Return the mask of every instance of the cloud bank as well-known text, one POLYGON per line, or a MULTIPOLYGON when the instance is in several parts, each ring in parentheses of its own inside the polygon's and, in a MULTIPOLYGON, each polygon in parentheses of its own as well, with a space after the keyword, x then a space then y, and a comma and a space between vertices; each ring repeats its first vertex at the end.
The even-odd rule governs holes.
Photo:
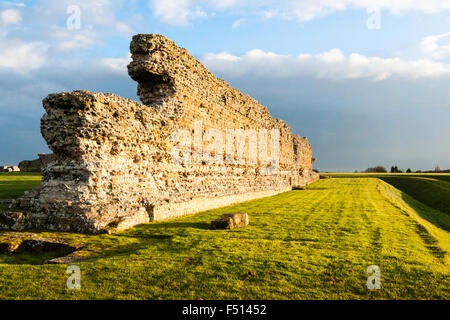
POLYGON ((430 56, 432 58, 437 60, 441 60, 450 57, 450 32, 446 32, 448 33, 427 36, 423 39, 420 45, 423 53, 430 56))
POLYGON ((239 57, 226 52, 205 54, 201 60, 206 66, 215 72, 235 77, 242 77, 248 75, 254 75, 264 77, 286 78, 296 76, 303 76, 338 80, 347 79, 357 79, 366 78, 380 81, 390 78, 403 78, 410 79, 433 78, 450 75, 450 64, 423 59, 410 61, 393 58, 369 57, 356 53, 345 56, 340 50, 335 48, 326 52, 313 55, 309 54, 301 54, 297 56, 282 55, 257 49, 252 50, 239 57))
POLYGON ((361 9, 375 8, 388 11, 392 14, 399 14, 407 12, 412 12, 435 13, 450 10, 450 2, 446 0, 430 0, 426 1, 420 0, 311 0, 263 0, 259 1, 251 0, 243 0, 239 1, 233 0, 218 1, 194 0, 151 0, 150 5, 155 11, 155 16, 162 22, 174 25, 186 25, 197 18, 212 15, 216 12, 221 11, 229 11, 241 8, 246 8, 248 12, 261 16, 265 19, 278 18, 288 20, 309 21, 339 11, 361 9))
POLYGON ((7 39, 0 37, 0 69, 3 68, 11 69, 20 73, 25 73, 32 70, 38 69, 43 66, 46 61, 46 57, 48 46, 42 42, 27 42, 16 39, 7 39))
POLYGON ((21 22, 23 20, 19 11, 15 9, 6 9, 8 10, 1 11, 0 14, 0 22, 5 25, 16 24, 21 22))

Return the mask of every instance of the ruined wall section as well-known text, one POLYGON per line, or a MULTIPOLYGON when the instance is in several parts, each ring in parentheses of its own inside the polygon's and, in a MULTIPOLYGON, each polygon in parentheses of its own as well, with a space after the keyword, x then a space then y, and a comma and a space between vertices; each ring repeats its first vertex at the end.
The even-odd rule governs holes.
POLYGON ((27 227, 55 230, 89 232, 95 233, 115 228, 121 224, 122 228, 150 221, 151 207, 147 201, 156 201, 167 194, 163 188, 155 183, 153 176, 160 173, 153 163, 168 163, 170 156, 167 152, 168 146, 163 145, 170 127, 165 127, 153 110, 134 101, 122 98, 112 94, 98 94, 85 91, 76 91, 49 95, 43 102, 46 113, 41 120, 41 132, 54 154, 55 160, 47 166, 43 173, 43 180, 41 185, 17 201, 12 209, 27 212, 27 227))
POLYGON ((19 167, 21 172, 42 172, 46 165, 54 160, 54 155, 52 154, 39 153, 38 156, 40 158, 33 160, 24 160, 19 163, 18 166, 19 167))
MULTIPOLYGON (((205 130, 209 128, 217 128, 222 129, 224 134, 226 129, 253 129, 257 130, 264 129, 270 130, 276 128, 280 130, 281 139, 280 170, 295 170, 296 166, 293 144, 301 140, 295 140, 288 125, 281 120, 272 118, 268 110, 254 99, 229 86, 227 82, 221 79, 217 78, 183 48, 178 47, 174 42, 160 35, 150 34, 141 34, 133 37, 130 47, 132 61, 127 68, 131 77, 138 82, 138 93, 143 103, 157 110, 164 116, 176 118, 180 127, 192 129, 194 121, 202 121, 205 130)), ((311 149, 310 144, 306 142, 299 142, 298 151, 306 158, 311 149)), ((306 184, 312 169, 310 161, 306 160, 301 162, 300 166, 304 169, 306 184)))
MULTIPOLYGON (((43 102, 46 113, 41 120, 41 132, 54 154, 54 160, 44 168, 42 184, 14 203, 11 210, 24 213, 21 224, 25 228, 33 228, 94 233, 116 231, 153 220, 160 220, 220 207, 234 203, 276 194, 314 181, 319 178, 311 169, 311 147, 306 139, 292 134, 289 127, 283 121, 272 118, 266 108, 250 97, 230 87, 225 81, 216 78, 184 49, 178 47, 171 41, 159 35, 139 35, 134 37, 130 47, 133 59, 128 68, 130 76, 139 83, 138 92, 144 104, 114 95, 77 91, 49 95, 43 102), (267 165, 260 163, 228 163, 224 160, 223 164, 211 164, 204 161, 187 163, 174 163, 171 152, 178 143, 170 137, 177 129, 189 130, 190 138, 194 141, 194 123, 202 121, 202 134, 209 128, 219 129, 225 136, 227 129, 280 130, 280 166, 276 173, 268 175, 260 174, 267 165)), ((202 141, 202 152, 209 142, 202 141)))

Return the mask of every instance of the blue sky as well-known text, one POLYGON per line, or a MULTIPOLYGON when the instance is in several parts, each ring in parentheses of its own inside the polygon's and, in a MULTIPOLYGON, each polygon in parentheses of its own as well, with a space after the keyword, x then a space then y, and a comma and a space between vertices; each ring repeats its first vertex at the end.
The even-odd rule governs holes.
POLYGON ((132 35, 138 33, 161 33, 186 48, 215 74, 267 106, 273 115, 286 121, 295 133, 308 137, 312 145, 317 169, 347 171, 362 170, 370 166, 380 165, 414 169, 450 168, 450 1, 389 0, 322 0, 260 1, 246 0, 200 1, 188 0, 108 1, 100 0, 64 1, 37 0, 33 1, 0 1, 0 164, 17 164, 20 160, 36 158, 36 153, 49 151, 40 133, 39 120, 44 112, 41 101, 49 93, 81 89, 114 93, 136 100, 136 84, 126 73, 129 43, 132 35), (72 6, 79 11, 80 27, 70 28, 78 17, 72 6))

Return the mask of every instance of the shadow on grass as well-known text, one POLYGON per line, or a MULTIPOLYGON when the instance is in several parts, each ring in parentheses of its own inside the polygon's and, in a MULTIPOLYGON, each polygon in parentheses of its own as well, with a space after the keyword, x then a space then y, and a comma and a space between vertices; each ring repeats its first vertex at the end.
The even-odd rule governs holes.
POLYGON ((170 221, 168 222, 160 222, 145 224, 138 225, 133 227, 133 228, 117 234, 115 235, 122 236, 131 236, 144 235, 147 237, 157 237, 162 236, 158 233, 165 230, 176 229, 184 230, 188 228, 201 229, 203 230, 210 229, 210 224, 205 222, 180 222, 170 221))
MULTIPOLYGON (((125 231, 111 235, 95 235, 92 240, 87 239, 83 251, 87 250, 90 254, 86 261, 92 262, 98 259, 126 257, 135 254, 150 247, 154 247, 157 252, 170 252, 176 254, 186 250, 186 246, 172 240, 177 236, 190 236, 189 228, 204 230, 210 230, 210 223, 200 222, 183 222, 169 221, 167 222, 159 222, 139 225, 125 231)), ((12 265, 40 265, 53 258, 65 256, 68 253, 62 252, 47 252, 38 254, 27 253, 13 254, 0 254, 0 263, 12 265)), ((37 235, 46 231, 34 231, 37 235)), ((153 259, 149 255, 146 259, 153 259)), ((72 236, 77 235, 75 232, 72 236)))
POLYGON ((7 254, 0 254, 0 263, 11 265, 41 265, 51 259, 59 257, 63 257, 72 252, 68 250, 56 250, 58 251, 53 251, 37 253, 23 252, 19 253, 7 254))
POLYGON ((450 232, 450 217, 449 215, 438 210, 430 207, 414 198, 408 194, 402 191, 402 199, 412 208, 419 214, 419 216, 431 223, 437 227, 450 232))
POLYGON ((450 192, 444 187, 442 187, 438 184, 416 177, 380 177, 380 179, 391 185, 395 188, 401 191, 402 199, 419 214, 419 216, 433 224, 437 227, 450 232, 450 192))
POLYGON ((415 199, 434 209, 438 210, 443 213, 450 215, 450 186, 448 182, 435 180, 434 181, 429 178, 415 177, 384 177, 379 179, 381 179, 398 189, 406 193, 415 199))
MULTIPOLYGON (((178 242, 172 242, 176 236, 190 235, 187 231, 188 228, 192 228, 204 230, 209 230, 210 228, 208 223, 200 222, 178 222, 172 221, 170 222, 162 222, 138 225, 130 229, 120 233, 114 234, 113 237, 122 238, 134 239, 133 243, 121 245, 111 248, 104 249, 99 252, 90 258, 89 261, 94 261, 97 259, 102 259, 114 257, 127 256, 137 254, 140 250, 144 250, 150 247, 154 247, 157 252, 169 252, 176 254, 186 251, 186 247, 178 242)), ((152 255, 145 258, 148 259, 153 259, 152 255)), ((191 244, 196 242, 194 240, 191 244)))
POLYGON ((441 249, 438 244, 438 242, 422 225, 418 224, 416 224, 416 231, 422 239, 426 244, 426 248, 436 257, 440 259, 444 258, 446 252, 441 249))
POLYGON ((430 176, 424 176, 424 177, 437 179, 438 180, 450 182, 450 175, 432 175, 430 176))
MULTIPOLYGON (((86 257, 86 262, 94 262, 100 259, 107 259, 114 258, 129 257, 151 246, 156 247, 158 252, 162 250, 176 253, 177 250, 172 243, 173 236, 169 235, 159 235, 135 236, 118 234, 113 237, 125 237, 130 240, 134 239, 135 241, 124 243, 120 243, 113 246, 108 243, 99 246, 98 243, 88 244, 85 248, 89 254, 86 257)), ((34 253, 0 254, 0 264, 15 265, 43 265, 49 260, 54 258, 66 256, 69 252, 59 251, 54 252, 34 253)), ((153 259, 150 255, 147 259, 153 259)))

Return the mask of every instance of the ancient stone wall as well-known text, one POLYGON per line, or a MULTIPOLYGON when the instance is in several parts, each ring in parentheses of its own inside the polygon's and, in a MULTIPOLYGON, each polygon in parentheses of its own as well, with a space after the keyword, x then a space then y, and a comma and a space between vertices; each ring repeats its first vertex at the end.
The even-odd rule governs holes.
POLYGON ((52 154, 47 154, 42 153, 38 154, 39 159, 32 160, 24 160, 19 163, 18 166, 19 167, 21 172, 42 172, 46 165, 54 160, 54 155, 52 154))
POLYGON ((161 35, 136 35, 130 45, 133 60, 128 67, 129 75, 138 82, 138 93, 144 105, 115 95, 77 91, 49 95, 43 102, 46 113, 41 120, 41 132, 54 154, 54 159, 44 168, 42 184, 14 203, 12 210, 24 212, 21 225, 25 227, 94 233, 119 230, 153 220, 160 220, 219 207, 238 202, 271 195, 289 190, 294 186, 303 186, 319 178, 312 170, 312 151, 307 139, 292 134, 288 125, 280 120, 272 118, 266 108, 250 97, 232 88, 223 80, 216 78, 184 49, 178 47, 171 41, 161 35))

